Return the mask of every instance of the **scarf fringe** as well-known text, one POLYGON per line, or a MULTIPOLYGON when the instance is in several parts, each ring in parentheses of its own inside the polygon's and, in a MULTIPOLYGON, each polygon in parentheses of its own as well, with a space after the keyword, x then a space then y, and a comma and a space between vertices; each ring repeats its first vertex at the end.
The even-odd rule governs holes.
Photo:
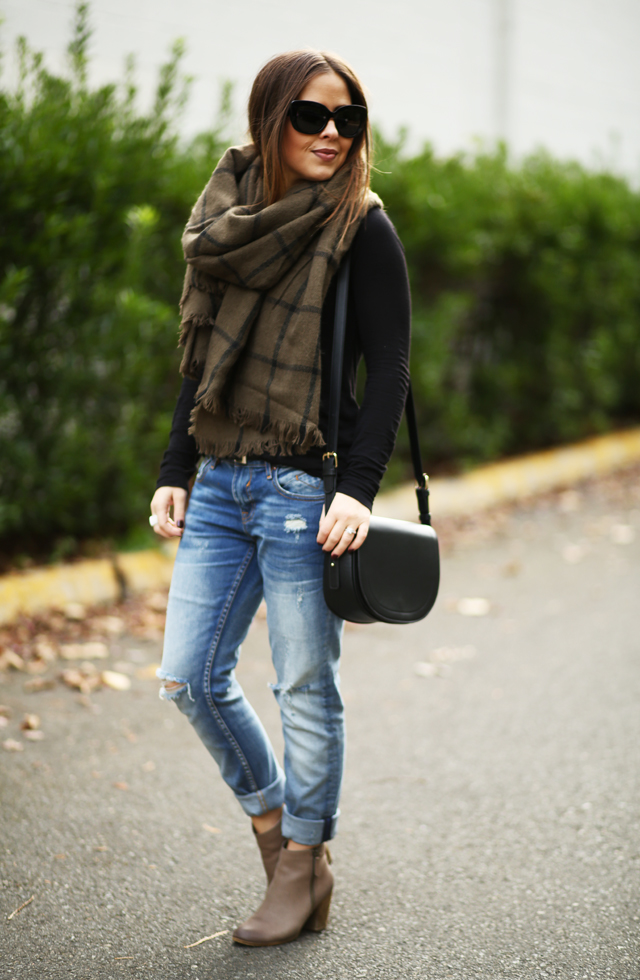
POLYGON ((186 346, 187 340, 190 333, 194 328, 207 327, 213 329, 215 325, 215 318, 210 314, 192 314, 180 323, 179 346, 186 346))
POLYGON ((309 421, 300 424, 278 419, 270 420, 268 432, 260 433, 260 426, 263 420, 260 413, 244 409, 240 409, 225 413, 219 399, 211 399, 211 406, 200 403, 192 412, 189 433, 195 436, 199 452, 205 455, 214 455, 224 458, 242 455, 292 455, 295 451, 304 455, 312 446, 324 446, 326 442, 319 428, 309 421), (252 434, 240 437, 240 447, 238 447, 238 435, 233 438, 217 442, 197 432, 197 418, 199 410, 205 410, 209 415, 224 414, 238 429, 247 428, 254 430, 252 434))
MULTIPOLYGON (((303 455, 308 451, 303 447, 297 444, 282 444, 273 439, 266 440, 257 438, 242 444, 242 455, 253 456, 282 456, 303 455)), ((237 440, 216 441, 205 437, 196 437, 196 443, 198 451, 201 455, 217 457, 221 459, 235 459, 240 457, 237 447, 237 440)), ((193 427, 189 432, 193 434, 193 427)))
MULTIPOLYGON (((242 455, 249 453, 269 453, 273 455, 279 455, 278 449, 282 449, 282 455, 290 456, 295 445, 303 452, 307 452, 313 446, 325 446, 325 439, 317 425, 312 422, 289 422, 284 419, 269 419, 269 429, 262 433, 260 429, 263 423, 263 414, 246 408, 226 409, 219 397, 202 400, 191 413, 190 435, 196 435, 196 422, 199 411, 204 410, 210 415, 223 415, 240 428, 247 428, 255 430, 255 435, 242 440, 242 455)), ((236 452, 237 439, 228 451, 224 454, 220 448, 213 454, 206 455, 232 455, 236 452)), ((201 452, 205 451, 198 446, 201 452)))

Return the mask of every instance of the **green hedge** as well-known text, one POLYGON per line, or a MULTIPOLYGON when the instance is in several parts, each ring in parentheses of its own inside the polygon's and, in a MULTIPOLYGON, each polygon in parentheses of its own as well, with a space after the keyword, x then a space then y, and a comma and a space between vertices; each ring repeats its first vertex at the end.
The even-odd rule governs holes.
POLYGON ((21 42, 22 80, 18 93, 0 92, 0 545, 4 552, 31 552, 53 547, 56 554, 74 551, 80 538, 121 535, 147 512, 157 466, 168 436, 173 405, 178 387, 177 308, 184 268, 179 239, 190 209, 225 146, 215 132, 201 137, 189 146, 180 148, 171 125, 181 103, 178 73, 179 46, 161 72, 155 104, 147 116, 135 112, 133 84, 90 89, 86 82, 86 7, 81 6, 70 50, 70 78, 54 77, 21 42))
MULTIPOLYGON (((0 548, 5 553, 72 553, 82 539, 120 536, 145 519, 178 388, 177 307, 183 272, 180 236, 191 207, 225 146, 220 127, 185 146, 177 141, 175 122, 184 99, 179 76, 179 45, 161 73, 155 105, 145 116, 135 109, 135 90, 129 75, 122 86, 89 87, 86 78, 86 4, 80 4, 69 54, 69 78, 56 77, 22 44, 22 81, 18 92, 0 91, 0 548)), ((412 366, 427 464, 454 467, 559 443, 638 420, 640 412, 640 196, 624 180, 538 155, 512 166, 503 151, 440 160, 429 147, 411 159, 378 136, 378 169, 374 182, 405 245, 412 280, 414 307, 412 366)), ((391 472, 404 475, 402 461, 391 472)))
POLYGON ((590 173, 576 163, 558 162, 542 152, 510 167, 505 151, 441 160, 428 146, 419 156, 403 160, 396 147, 380 142, 381 172, 374 180, 405 246, 411 276, 414 308, 412 366, 426 455, 430 462, 454 462, 457 466, 562 443, 640 419, 640 196, 624 180, 607 173, 590 173))

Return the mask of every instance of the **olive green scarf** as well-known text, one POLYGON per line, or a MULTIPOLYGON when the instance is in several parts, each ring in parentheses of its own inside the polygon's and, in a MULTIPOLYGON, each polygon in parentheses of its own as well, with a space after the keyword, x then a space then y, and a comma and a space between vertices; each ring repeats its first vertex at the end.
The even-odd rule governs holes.
MULTIPOLYGON (((328 181, 296 183, 275 205, 263 206, 262 162, 251 145, 227 149, 193 210, 182 239, 187 268, 181 304, 181 343, 185 349, 181 367, 182 373, 199 381, 191 427, 200 453, 228 458, 248 455, 306 453, 311 446, 325 444, 318 426, 321 372, 320 323, 323 302, 332 277, 352 242, 358 226, 354 223, 342 239, 343 224, 336 220, 328 220, 343 192, 348 175, 344 168, 328 181)), ((369 191, 366 210, 382 205, 378 197, 369 191)))

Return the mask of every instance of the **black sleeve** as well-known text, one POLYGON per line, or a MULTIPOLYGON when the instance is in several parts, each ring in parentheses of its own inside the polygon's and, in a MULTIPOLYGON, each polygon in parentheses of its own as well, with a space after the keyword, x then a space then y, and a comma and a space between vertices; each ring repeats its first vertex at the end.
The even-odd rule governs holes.
POLYGON ((156 489, 165 486, 179 487, 188 490, 189 481, 195 470, 198 457, 198 453, 194 437, 188 434, 191 412, 194 406, 198 382, 184 377, 174 412, 169 442, 163 457, 156 489))
POLYGON ((411 311, 409 282, 404 252, 394 227, 385 213, 380 210, 370 212, 353 243, 350 293, 354 304, 359 343, 365 362, 367 375, 363 401, 358 416, 345 471, 338 480, 337 489, 371 507, 394 446, 398 428, 402 417, 409 381, 409 360, 411 311))

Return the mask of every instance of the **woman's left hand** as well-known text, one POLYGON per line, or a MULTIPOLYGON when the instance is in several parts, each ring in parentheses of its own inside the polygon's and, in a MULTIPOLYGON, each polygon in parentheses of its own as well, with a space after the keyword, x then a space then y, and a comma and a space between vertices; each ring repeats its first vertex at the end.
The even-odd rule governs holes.
POLYGON ((320 521, 317 542, 322 545, 324 552, 331 552, 333 557, 339 557, 347 548, 351 551, 357 550, 363 543, 367 536, 371 514, 370 510, 354 498, 338 492, 334 498, 327 514, 323 513, 320 521), (354 536, 353 531, 358 531, 354 536))

